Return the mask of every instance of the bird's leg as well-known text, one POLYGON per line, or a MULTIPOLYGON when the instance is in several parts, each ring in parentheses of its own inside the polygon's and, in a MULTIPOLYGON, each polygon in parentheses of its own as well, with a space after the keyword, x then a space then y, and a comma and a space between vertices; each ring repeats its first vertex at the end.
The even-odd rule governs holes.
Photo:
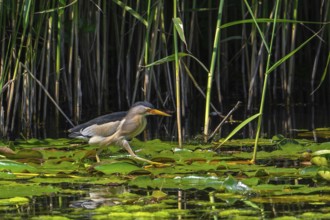
POLYGON ((99 153, 100 155, 102 151, 112 143, 113 143, 113 136, 109 136, 111 137, 101 138, 103 137, 99 138, 95 138, 96 140, 97 141, 101 141, 95 143, 99 143, 101 147, 97 150, 95 157, 97 162, 99 163, 100 162, 99 153))
POLYGON ((99 163, 100 163, 100 159, 98 155, 98 153, 96 153, 95 158, 96 158, 96 162, 99 163))
POLYGON ((99 164, 101 160, 100 160, 99 156, 106 146, 103 146, 101 147, 97 150, 95 156, 97 164, 98 162, 99 164))
POLYGON ((103 150, 102 146, 101 148, 97 150, 95 156, 97 164, 98 163, 100 163, 100 160, 99 155, 103 150))
POLYGON ((163 163, 156 162, 142 158, 136 155, 131 148, 127 140, 123 140, 122 143, 122 145, 127 151, 134 159, 146 162, 153 165, 163 165, 163 163))

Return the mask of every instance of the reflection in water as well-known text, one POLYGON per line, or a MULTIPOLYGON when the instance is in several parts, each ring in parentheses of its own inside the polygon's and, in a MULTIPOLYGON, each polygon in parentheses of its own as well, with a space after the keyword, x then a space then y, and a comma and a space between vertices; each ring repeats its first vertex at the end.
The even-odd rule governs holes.
MULTIPOLYGON (((200 218, 211 219, 256 216, 265 219, 283 216, 298 216, 308 212, 316 212, 320 213, 324 212, 329 204, 330 200, 317 200, 320 198, 327 198, 327 192, 317 192, 305 196, 311 201, 297 201, 295 202, 286 195, 278 195, 263 193, 263 197, 257 194, 246 196, 235 193, 229 193, 222 190, 220 185, 218 190, 211 189, 201 190, 192 189, 188 190, 174 189, 162 189, 166 196, 158 199, 151 197, 152 190, 143 190, 133 187, 128 187, 124 185, 116 186, 104 186, 86 185, 82 186, 77 184, 77 188, 84 188, 85 193, 73 193, 32 197, 29 204, 25 205, 14 205, 9 208, 0 210, 0 214, 3 219, 11 219, 18 216, 25 219, 35 216, 45 216, 50 215, 78 219, 83 219, 106 218, 112 216, 123 217, 136 216, 135 214, 140 213, 142 217, 151 217, 155 213, 167 213, 167 218, 174 219, 193 219, 200 218)), ((279 184, 286 186, 284 190, 302 186, 298 179, 287 177, 281 178, 270 178, 268 183, 279 184)), ((310 185, 311 188, 314 184, 312 179, 305 179, 310 185)), ((298 195, 297 199, 302 197, 298 195)))

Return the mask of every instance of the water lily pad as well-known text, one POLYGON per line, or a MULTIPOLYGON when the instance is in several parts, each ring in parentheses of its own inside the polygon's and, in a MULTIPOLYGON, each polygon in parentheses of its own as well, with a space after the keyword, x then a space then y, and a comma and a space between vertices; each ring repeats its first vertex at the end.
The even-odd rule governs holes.
POLYGON ((76 171, 81 170, 80 165, 81 164, 75 163, 75 162, 71 160, 67 160, 65 157, 60 159, 55 159, 51 160, 49 159, 45 161, 45 163, 37 167, 39 172, 55 174, 62 173, 68 174, 74 172, 78 172, 76 171))
MULTIPOLYGON (((299 203, 299 204, 307 202, 330 202, 330 198, 329 196, 317 195, 292 195, 288 196, 286 193, 286 195, 282 194, 284 195, 274 196, 271 197, 272 203, 277 204, 282 204, 299 203)), ((251 198, 251 201, 258 203, 269 203, 270 197, 264 196, 266 197, 259 197, 251 198)))
POLYGON ((318 171, 318 173, 316 173, 324 179, 328 181, 330 181, 330 171, 318 171))
POLYGON ((41 163, 43 158, 43 156, 41 152, 36 150, 27 149, 23 149, 19 151, 16 154, 8 155, 7 158, 12 159, 19 160, 21 162, 30 162, 41 163))
POLYGON ((301 137, 311 138, 315 136, 326 139, 329 139, 330 137, 330 128, 318 128, 313 131, 302 132, 298 133, 298 136, 301 137))
POLYGON ((326 158, 321 156, 316 156, 311 159, 311 163, 316 165, 319 166, 327 166, 328 164, 328 162, 326 158))
POLYGON ((150 172, 139 167, 130 163, 122 162, 117 162, 115 163, 107 164, 103 164, 95 166, 94 169, 101 172, 105 174, 116 174, 114 173, 123 174, 129 174, 135 172, 150 173, 150 172))
POLYGON ((242 194, 253 191, 251 190, 252 189, 240 181, 237 180, 231 176, 229 176, 224 180, 223 185, 226 189, 227 190, 230 192, 242 194))
POLYGON ((24 197, 15 197, 11 198, 5 199, 0 199, 0 206, 5 206, 16 205, 14 206, 19 205, 25 205, 29 203, 29 199, 24 197))
POLYGON ((0 198, 9 198, 16 197, 31 196, 35 196, 48 194, 58 192, 60 189, 56 187, 50 186, 42 186, 38 184, 13 184, 9 185, 0 185, 0 198))
POLYGON ((10 172, 0 172, 0 179, 16 179, 17 178, 16 175, 10 172))
POLYGON ((250 178, 240 180, 245 184, 249 186, 255 186, 259 184, 260 180, 260 178, 254 177, 250 178))
POLYGON ((315 176, 320 169, 320 167, 318 166, 309 166, 304 168, 303 168, 299 170, 299 175, 304 176, 315 176))
POLYGON ((0 171, 3 170, 7 170, 15 173, 16 172, 24 172, 28 171, 31 172, 35 172, 36 170, 36 168, 26 164, 20 163, 15 161, 7 160, 0 160, 0 171))
POLYGON ((220 211, 219 215, 223 217, 223 218, 238 219, 250 219, 249 216, 251 217, 255 216, 259 214, 258 211, 254 210, 250 210, 232 209, 228 209, 226 210, 220 211))
POLYGON ((264 169, 258 169, 255 173, 255 177, 260 177, 267 176, 270 174, 264 169))
POLYGON ((71 219, 64 216, 56 215, 40 215, 42 216, 37 216, 30 218, 33 220, 69 220, 71 219))
POLYGON ((154 178, 156 179, 154 179, 148 176, 140 176, 129 182, 129 185, 134 186, 136 186, 140 188, 149 188, 158 189, 169 188, 190 189, 194 189, 192 188, 199 189, 213 188, 215 189, 220 188, 223 182, 217 177, 204 176, 200 176, 190 175, 191 176, 186 176, 180 177, 182 176, 154 178))
POLYGON ((152 192, 152 197, 153 197, 157 199, 161 199, 166 197, 167 195, 167 194, 160 190, 156 190, 152 192))

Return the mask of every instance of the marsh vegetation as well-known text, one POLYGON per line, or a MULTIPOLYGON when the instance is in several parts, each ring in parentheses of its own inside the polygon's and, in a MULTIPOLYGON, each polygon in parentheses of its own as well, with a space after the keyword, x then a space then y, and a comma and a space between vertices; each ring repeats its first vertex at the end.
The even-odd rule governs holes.
POLYGON ((329 218, 329 159, 330 53, 330 1, 309 1, 287 0, 268 1, 156 0, 111 0, 82 1, 74 0, 17 0, 0 2, 0 134, 3 140, 0 147, 0 215, 11 218, 17 214, 24 218, 44 218, 47 214, 66 218, 106 218, 116 216, 151 218, 162 216, 166 218, 191 218, 202 216, 215 219, 228 216, 266 218, 289 216, 329 218), (105 113, 127 110, 134 102, 146 99, 160 109, 165 109, 172 113, 172 119, 151 118, 147 131, 139 139, 155 139, 148 142, 133 140, 132 145, 139 155, 173 165, 167 168, 144 167, 145 164, 130 160, 120 148, 112 147, 103 153, 104 162, 96 164, 93 157, 97 148, 79 141, 65 139, 67 130, 74 125, 105 113), (238 101, 243 102, 214 135, 213 131, 238 101))

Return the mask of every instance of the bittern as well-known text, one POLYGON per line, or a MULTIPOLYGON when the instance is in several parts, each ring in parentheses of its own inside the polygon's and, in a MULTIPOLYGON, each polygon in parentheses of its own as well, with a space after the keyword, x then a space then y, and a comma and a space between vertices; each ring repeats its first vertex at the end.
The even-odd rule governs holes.
POLYGON ((91 120, 87 122, 76 126, 70 129, 69 132, 70 132, 69 137, 78 138, 82 138, 89 139, 89 144, 97 144, 101 146, 100 150, 96 154, 96 158, 97 162, 101 162, 98 155, 103 148, 110 145, 110 144, 114 144, 122 147, 126 149, 129 154, 134 158, 141 161, 147 162, 151 164, 161 164, 137 156, 131 148, 128 141, 140 134, 145 128, 147 123, 146 116, 149 115, 155 115, 170 116, 170 115, 162 111, 155 109, 151 103, 145 101, 143 102, 138 102, 132 105, 132 107, 126 112, 117 112, 101 116, 91 120))

